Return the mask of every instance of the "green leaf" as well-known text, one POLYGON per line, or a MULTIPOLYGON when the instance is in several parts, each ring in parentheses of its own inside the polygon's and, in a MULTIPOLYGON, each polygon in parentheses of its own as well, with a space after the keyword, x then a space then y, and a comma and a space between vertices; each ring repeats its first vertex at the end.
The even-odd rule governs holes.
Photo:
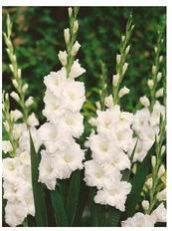
POLYGON ((75 217, 78 205, 79 200, 80 188, 81 181, 80 176, 80 171, 75 171, 72 175, 70 182, 68 194, 67 198, 66 209, 68 217, 69 223, 71 225, 73 224, 75 217))
POLYGON ((33 194, 34 198, 35 210, 35 215, 36 225, 39 227, 43 227, 48 226, 47 217, 47 212, 44 194, 43 186, 38 182, 39 170, 38 171, 39 163, 39 153, 36 153, 33 141, 30 133, 30 141, 31 159, 31 166, 32 182, 33 194))
POLYGON ((108 216, 106 220, 106 226, 111 227, 116 227, 118 226, 121 214, 121 211, 111 206, 108 206, 108 216))
POLYGON ((126 203, 126 211, 124 215, 125 218, 132 216, 135 212, 135 208, 138 203, 140 202, 141 198, 141 192, 143 188, 144 182, 145 184, 146 177, 148 174, 150 170, 151 164, 150 166, 150 161, 151 149, 150 151, 143 161, 139 167, 137 172, 135 176, 134 177, 131 182, 132 186, 132 188, 131 192, 128 197, 126 203))
POLYGON ((60 191, 59 186, 56 186, 56 189, 50 192, 51 196, 51 198, 52 206, 54 210, 54 214, 56 222, 56 225, 59 226, 65 227, 68 226, 68 221, 65 209, 64 202, 62 195, 60 191))

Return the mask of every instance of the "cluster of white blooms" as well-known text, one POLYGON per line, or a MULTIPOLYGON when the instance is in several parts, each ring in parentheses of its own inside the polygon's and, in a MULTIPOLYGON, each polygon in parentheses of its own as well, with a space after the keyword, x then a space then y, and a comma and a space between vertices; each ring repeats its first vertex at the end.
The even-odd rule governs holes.
POLYGON ((149 104, 146 99, 142 97, 141 101, 145 101, 143 103, 145 107, 137 111, 134 115, 133 123, 132 127, 137 137, 137 144, 133 160, 133 162, 137 161, 142 162, 145 157, 155 141, 155 136, 157 136, 159 132, 160 116, 164 117, 165 115, 165 106, 161 105, 159 101, 156 101, 151 112, 150 111, 147 107, 149 104))
POLYGON ((119 105, 113 106, 110 102, 112 97, 107 97, 106 102, 111 106, 104 111, 97 110, 97 118, 91 120, 91 122, 97 129, 97 134, 93 133, 91 134, 86 143, 86 146, 90 148, 92 153, 92 160, 86 161, 85 164, 85 177, 84 179, 87 185, 92 186, 97 186, 98 191, 94 199, 95 203, 106 204, 113 206, 122 211, 126 210, 125 209, 125 203, 127 196, 131 189, 131 184, 125 181, 122 181, 122 176, 121 171, 126 169, 130 169, 131 165, 130 160, 127 154, 131 149, 131 144, 133 147, 133 132, 131 128, 133 120, 133 114, 126 112, 121 112, 119 105))
MULTIPOLYGON (((5 220, 8 225, 12 226, 16 226, 22 224, 24 220, 29 214, 34 216, 35 212, 33 194, 32 188, 31 171, 30 148, 30 141, 29 132, 25 124, 21 123, 17 124, 18 123, 14 124, 13 135, 16 140, 18 140, 18 146, 16 152, 16 157, 8 157, 3 160, 2 169, 3 167, 3 188, 4 192, 3 196, 7 201, 5 208, 5 220)), ((35 127, 31 127, 30 130, 35 146, 36 150, 38 150, 40 143, 38 137, 37 131, 35 127)))
MULTIPOLYGON (((51 190, 55 190, 56 180, 59 179, 65 179, 70 177, 72 172, 78 169, 83 169, 84 152, 78 143, 76 143, 75 138, 79 138, 82 134, 84 130, 83 121, 83 117, 80 111, 85 100, 85 87, 83 82, 76 81, 75 79, 84 73, 85 69, 81 67, 79 60, 73 60, 74 57, 77 53, 80 47, 79 43, 76 40, 71 50, 68 46, 71 41, 71 36, 77 32, 78 28, 78 21, 74 20, 73 28, 68 28, 64 30, 64 35, 67 47, 67 51, 60 51, 58 56, 63 66, 58 72, 52 72, 43 79, 46 86, 46 90, 44 99, 45 107, 43 111, 44 116, 47 118, 47 122, 42 125, 39 130, 39 136, 46 149, 41 151, 41 160, 39 168, 39 181, 45 184, 51 190), (72 66, 68 62, 72 57, 72 66)), ((73 14, 72 8, 68 11, 70 12, 69 17, 73 14)))
POLYGON ((137 212, 134 216, 129 218, 121 223, 122 227, 152 227, 158 222, 166 222, 166 209, 163 204, 162 202, 149 216, 149 214, 145 214, 140 212, 137 212))

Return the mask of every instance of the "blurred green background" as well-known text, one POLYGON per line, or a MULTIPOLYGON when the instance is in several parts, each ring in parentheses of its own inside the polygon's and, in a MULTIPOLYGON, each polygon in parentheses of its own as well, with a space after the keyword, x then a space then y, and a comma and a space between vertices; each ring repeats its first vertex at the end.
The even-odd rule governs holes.
MULTIPOLYGON (((101 60, 106 64, 108 72, 108 81, 110 82, 115 69, 115 58, 116 54, 119 50, 119 46, 121 38, 125 31, 125 27, 127 19, 132 10, 135 27, 131 42, 131 50, 128 58, 129 66, 126 76, 125 76, 123 84, 130 88, 131 92, 129 96, 122 99, 122 104, 124 108, 133 111, 138 101, 138 97, 145 94, 147 80, 151 75, 151 68, 154 58, 154 48, 157 38, 157 30, 165 21, 166 7, 80 7, 79 19, 80 27, 78 35, 78 39, 82 46, 78 56, 82 65, 87 71, 80 79, 84 81, 87 89, 87 93, 91 92, 92 87, 98 86, 101 69, 100 62, 101 60)), ((35 102, 34 109, 41 120, 43 119, 41 112, 44 105, 42 100, 45 89, 43 82, 43 77, 51 71, 57 71, 61 66, 57 56, 59 50, 65 50, 63 34, 63 29, 68 27, 68 22, 67 7, 3 7, 3 31, 7 30, 5 29, 6 12, 10 14, 13 25, 13 39, 16 50, 19 65, 22 69, 23 77, 30 86, 28 94, 35 96, 35 102)), ((10 91, 12 90, 11 80, 11 74, 8 65, 9 61, 5 49, 4 39, 3 41, 3 89, 10 91)), ((97 96, 90 96, 94 101, 97 96)), ((11 106, 16 107, 13 101, 11 106)))

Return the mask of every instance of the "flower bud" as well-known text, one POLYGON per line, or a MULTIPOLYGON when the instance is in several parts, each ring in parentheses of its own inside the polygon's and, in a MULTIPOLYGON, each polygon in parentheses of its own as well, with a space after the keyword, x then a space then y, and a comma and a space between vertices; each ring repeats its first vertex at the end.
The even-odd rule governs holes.
POLYGON ((68 13, 69 17, 71 17, 73 12, 72 7, 69 7, 68 9, 68 13))
POLYGON ((21 69, 19 67, 18 72, 18 78, 21 78, 21 69))
POLYGON ((157 53, 158 49, 156 46, 154 47, 155 53, 157 53))
POLYGON ((154 83, 152 79, 149 79, 147 83, 149 88, 152 89, 154 85, 154 83))
POLYGON ((149 201, 147 200, 143 200, 142 202, 142 206, 144 210, 148 210, 149 208, 149 201))
POLYGON ((34 100, 32 96, 29 96, 27 100, 25 102, 26 107, 27 107, 31 106, 34 102, 34 100))
POLYGON ((164 144, 161 148, 161 156, 165 153, 165 149, 166 149, 164 144))
POLYGON ((158 177, 161 178, 161 177, 165 172, 165 168, 163 164, 162 164, 159 169, 158 173, 158 177))
POLYGON ((101 105, 99 101, 97 101, 96 104, 97 109, 101 109, 101 105))
POLYGON ((123 43, 125 39, 125 36, 122 36, 121 39, 123 43))
POLYGON ((149 190, 150 189, 151 189, 153 184, 153 180, 152 177, 148 179, 145 183, 149 190))
POLYGON ((162 63, 163 59, 163 58, 162 54, 159 58, 159 62, 162 63))
POLYGON ((29 115, 27 122, 29 126, 33 127, 34 126, 38 126, 39 124, 39 122, 34 113, 30 114, 32 115, 29 115))
POLYGON ((157 193, 156 197, 158 201, 166 201, 166 188, 161 191, 157 193))
POLYGON ((128 67, 128 63, 125 63, 123 66, 122 72, 123 74, 124 75, 128 67))
POLYGON ((18 81, 17 83, 16 79, 12 79, 12 82, 15 88, 17 89, 18 87, 18 81))
POLYGON ((155 167, 156 163, 156 157, 153 155, 151 159, 151 163, 153 168, 155 167))
POLYGON ((6 131, 9 132, 10 131, 10 127, 8 122, 6 121, 4 121, 3 124, 6 131))
POLYGON ((10 113, 11 117, 14 121, 16 121, 21 118, 22 118, 23 115, 22 115, 21 111, 20 111, 16 109, 14 111, 13 109, 10 113))
POLYGON ((67 52, 65 51, 59 51, 58 56, 58 57, 60 61, 63 66, 66 66, 67 62, 67 52))
POLYGON ((117 54, 116 57, 117 64, 119 64, 121 60, 121 55, 119 54, 117 54))
POLYGON ((9 64, 9 69, 10 67, 11 72, 14 72, 14 69, 12 64, 9 64))
POLYGON ((77 42, 79 41, 76 41, 73 46, 71 51, 71 55, 74 56, 76 55, 79 50, 79 49, 81 45, 77 42))
POLYGON ((129 93, 131 91, 125 86, 122 88, 121 88, 118 95, 119 97, 120 98, 129 93))
POLYGON ((112 108, 114 104, 113 103, 113 99, 112 95, 110 95, 106 97, 105 100, 105 104, 108 108, 112 108))
POLYGON ((156 96, 155 94, 156 98, 162 97, 163 96, 163 92, 164 92, 163 88, 161 88, 156 92, 156 96))
POLYGON ((74 34, 77 33, 79 26, 77 19, 74 23, 73 28, 73 32, 74 34))
POLYGON ((70 32, 69 28, 65 28, 67 29, 64 29, 64 37, 66 44, 68 44, 70 40, 70 32))
POLYGON ((120 78, 119 74, 115 74, 117 75, 113 75, 113 86, 115 86, 116 87, 120 78))
POLYGON ((25 93, 26 92, 28 88, 28 84, 26 83, 25 83, 22 88, 22 92, 25 93))
POLYGON ((149 97, 144 96, 142 97, 140 97, 140 103, 145 107, 149 107, 150 106, 150 102, 148 98, 149 97))
POLYGON ((126 56, 129 52, 130 50, 130 47, 132 46, 128 45, 125 51, 126 56))
POLYGON ((155 74, 157 69, 157 68, 154 64, 152 67, 152 74, 155 74))
POLYGON ((159 82, 162 78, 162 72, 158 72, 157 77, 157 81, 159 82))
POLYGON ((16 62, 16 55, 14 54, 10 56, 12 57, 11 58, 13 62, 16 62))
POLYGON ((19 102, 20 99, 18 94, 16 92, 12 91, 10 94, 10 95, 15 101, 19 102))
POLYGON ((4 141, 2 141, 2 150, 5 154, 13 151, 13 148, 10 141, 6 140, 4 141))

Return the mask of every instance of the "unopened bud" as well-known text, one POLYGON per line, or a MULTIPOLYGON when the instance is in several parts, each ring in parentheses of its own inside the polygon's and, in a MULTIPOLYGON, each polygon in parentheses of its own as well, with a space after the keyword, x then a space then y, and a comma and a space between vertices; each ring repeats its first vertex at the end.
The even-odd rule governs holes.
POLYGON ((143 200, 142 202, 142 206, 144 210, 148 210, 149 208, 149 201, 147 200, 143 200))
POLYGON ((117 64, 119 64, 121 60, 121 55, 119 54, 117 54, 116 57, 117 64))
POLYGON ((156 164, 156 157, 154 156, 152 156, 151 161, 152 167, 154 168, 156 164))
POLYGON ((157 67, 154 65, 152 67, 152 74, 155 74, 156 72, 157 67))
POLYGON ((6 131, 9 132, 10 131, 10 127, 8 122, 6 121, 4 121, 3 124, 6 131))
POLYGON ((154 85, 154 83, 152 79, 149 79, 147 83, 149 88, 152 89, 154 85))
POLYGON ((73 27, 73 31, 74 35, 78 30, 79 26, 77 19, 74 23, 73 27))
POLYGON ((164 92, 164 90, 165 89, 161 88, 156 92, 156 96, 155 94, 156 98, 162 97, 164 92))
POLYGON ((159 82, 162 78, 162 72, 158 72, 157 77, 157 81, 159 82))
POLYGON ((31 96, 29 96, 27 100, 25 102, 26 107, 27 107, 31 106, 34 102, 33 97, 31 96))
POLYGON ((123 43, 125 39, 125 36, 122 36, 121 39, 123 43))
POLYGON ((125 85, 122 89, 121 88, 118 95, 119 97, 120 98, 129 93, 130 91, 125 85))
POLYGON ((158 49, 156 46, 154 47, 155 53, 157 53, 158 49))
POLYGON ((19 102, 20 99, 18 94, 17 93, 13 91, 13 92, 10 93, 10 95, 15 101, 19 102))
POLYGON ((130 50, 130 45, 128 45, 125 51, 126 56, 129 52, 130 50))
POLYGON ((12 79, 12 82, 15 88, 17 89, 18 87, 18 81, 17 83, 16 79, 12 79))
POLYGON ((26 92, 28 88, 28 84, 26 83, 25 83, 22 88, 22 92, 25 93, 26 92))
POLYGON ((70 40, 70 33, 69 28, 65 28, 67 29, 64 29, 64 37, 66 44, 68 44, 70 40))
POLYGON ((161 156, 165 153, 165 149, 166 149, 164 144, 161 148, 161 156))
POLYGON ((163 58, 162 54, 159 58, 159 59, 160 64, 163 60, 163 58))
POLYGON ((10 67, 11 72, 14 72, 14 69, 12 64, 9 64, 9 69, 10 67))
POLYGON ((68 13, 69 17, 71 17, 73 12, 72 7, 69 7, 68 9, 68 13))
POLYGON ((153 179, 151 178, 149 178, 145 183, 149 190, 150 188, 151 190, 153 183, 153 179))
POLYGON ((164 165, 161 165, 158 172, 158 176, 160 179, 165 172, 165 169, 164 165))
POLYGON ((73 46, 71 51, 71 55, 74 56, 76 55, 79 50, 79 49, 81 45, 77 42, 79 41, 76 41, 73 46))
POLYGON ((115 86, 116 87, 120 78, 120 75, 118 74, 114 75, 113 76, 113 86, 115 86))
POLYGON ((18 72, 18 78, 21 78, 21 69, 19 67, 18 72))
POLYGON ((150 106, 150 102, 148 98, 149 97, 144 96, 142 97, 140 97, 140 103, 145 107, 149 107, 150 106))
POLYGON ((58 56, 59 59, 62 65, 65 66, 67 63, 67 52, 65 51, 59 51, 58 56))
POLYGON ((123 66, 123 72, 122 70, 123 74, 124 75, 128 67, 128 63, 125 63, 123 66))

